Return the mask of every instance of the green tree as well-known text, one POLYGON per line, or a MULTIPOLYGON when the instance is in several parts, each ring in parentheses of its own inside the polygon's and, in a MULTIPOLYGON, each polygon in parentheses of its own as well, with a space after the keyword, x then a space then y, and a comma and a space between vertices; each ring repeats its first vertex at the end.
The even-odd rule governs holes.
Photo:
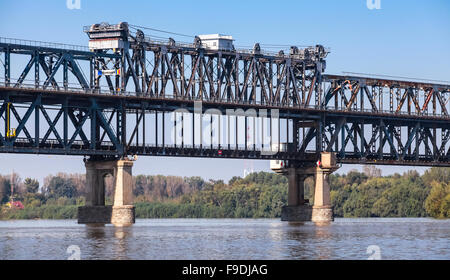
POLYGON ((395 206, 385 197, 381 197, 374 203, 372 208, 371 211, 373 214, 374 215, 378 217, 390 217, 395 210, 395 206))
POLYGON ((428 170, 427 169, 422 177, 425 184, 427 186, 431 187, 432 182, 434 181, 448 183, 446 182, 450 182, 450 168, 446 167, 433 167, 428 170))
POLYGON ((450 211, 450 184, 443 183, 435 181, 431 182, 432 187, 428 196, 425 202, 425 207, 428 214, 433 217, 438 218, 446 218, 450 217, 449 213, 450 211))
POLYGON ((56 176, 51 178, 49 183, 45 190, 46 195, 50 198, 54 198, 56 199, 62 197, 73 198, 77 196, 77 190, 75 185, 70 178, 67 179, 56 176))
POLYGON ((391 183, 385 178, 376 178, 374 177, 361 184, 357 184, 357 182, 360 182, 363 174, 357 176, 354 173, 350 181, 355 183, 351 186, 350 193, 347 200, 343 204, 343 211, 344 217, 368 217, 375 216, 372 210, 373 205, 385 190, 391 186, 391 183))
POLYGON ((441 204, 441 216, 446 218, 450 218, 450 193, 448 193, 443 200, 441 204))
POLYGON ((381 196, 381 199, 377 205, 374 205, 373 213, 386 217, 421 217, 426 216, 426 211, 424 206, 424 202, 428 195, 429 189, 425 187, 420 177, 417 177, 415 173, 411 176, 407 175, 402 178, 397 180, 391 178, 392 186, 384 191, 381 196), (386 208, 383 210, 380 208, 381 206, 386 208))
POLYGON ((37 180, 29 178, 27 178, 24 180, 24 184, 26 191, 26 192, 31 193, 37 193, 39 189, 39 182, 37 180))
POLYGON ((6 177, 0 176, 0 204, 6 203, 9 199, 9 197, 11 193, 11 188, 10 181, 5 178, 6 177))

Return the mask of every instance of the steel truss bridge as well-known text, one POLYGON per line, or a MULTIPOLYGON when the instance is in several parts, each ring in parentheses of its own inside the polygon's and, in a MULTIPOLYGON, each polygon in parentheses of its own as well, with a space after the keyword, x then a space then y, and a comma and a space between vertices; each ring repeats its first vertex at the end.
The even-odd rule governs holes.
MULTIPOLYGON (((327 50, 320 45, 302 49, 293 47, 289 53, 266 53, 256 44, 252 50, 213 50, 205 47, 197 37, 193 44, 176 43, 173 39, 166 41, 156 41, 144 36, 143 31, 131 32, 126 24, 95 26, 103 33, 113 32, 123 43, 123 47, 106 50, 91 50, 85 47, 0 38, 1 65, 0 94, 1 103, 0 152, 10 153, 70 155, 83 155, 93 157, 123 157, 129 155, 267 159, 287 160, 292 166, 315 162, 323 150, 335 152, 340 163, 363 164, 387 164, 425 166, 450 166, 450 84, 379 78, 362 75, 324 75, 327 50)), ((86 29, 92 40, 98 34, 86 29)))

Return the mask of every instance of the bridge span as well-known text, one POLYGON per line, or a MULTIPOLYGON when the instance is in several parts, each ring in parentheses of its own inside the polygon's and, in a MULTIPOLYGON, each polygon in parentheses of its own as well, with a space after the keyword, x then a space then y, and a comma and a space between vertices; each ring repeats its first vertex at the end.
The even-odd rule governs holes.
POLYGON ((300 220, 309 210, 305 210, 302 187, 306 176, 316 176, 316 191, 315 206, 328 209, 324 219, 331 219, 327 176, 341 164, 367 164, 425 166, 450 166, 450 84, 444 82, 386 78, 363 75, 325 75, 326 60, 329 50, 320 45, 302 48, 293 46, 289 50, 275 53, 264 51, 258 43, 251 49, 235 49, 227 36, 214 38, 219 45, 213 47, 210 36, 197 36, 192 43, 180 43, 173 40, 161 41, 146 36, 142 30, 126 23, 116 25, 96 24, 83 29, 90 38, 89 47, 0 38, 1 75, 0 82, 0 118, 0 153, 83 155, 86 159, 88 186, 92 191, 85 207, 79 211, 85 222, 100 221, 102 215, 134 218, 131 195, 131 163, 126 160, 128 156, 167 156, 258 159, 273 160, 273 170, 289 176, 290 210, 284 210, 284 220, 300 220), (114 215, 104 208, 104 192, 103 177, 107 172, 116 175, 116 201, 122 201, 115 206, 121 214, 114 215))

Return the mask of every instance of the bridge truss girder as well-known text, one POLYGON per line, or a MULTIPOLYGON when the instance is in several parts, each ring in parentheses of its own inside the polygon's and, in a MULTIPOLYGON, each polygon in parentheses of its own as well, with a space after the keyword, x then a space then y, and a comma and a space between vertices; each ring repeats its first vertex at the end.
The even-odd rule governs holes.
POLYGON ((4 43, 0 43, 0 53, 4 53, 4 85, 16 87, 32 87, 41 89, 66 90, 96 93, 159 97, 170 97, 190 100, 219 101, 280 106, 320 107, 321 78, 325 67, 325 60, 300 59, 295 57, 233 52, 217 51, 196 48, 146 43, 142 44, 132 44, 130 48, 118 49, 113 52, 101 51, 94 52, 4 43), (20 76, 14 82, 11 76, 11 65, 20 65, 19 60, 12 59, 11 54, 26 56, 29 62, 24 64, 20 76), (33 67, 35 75, 33 85, 23 82, 33 67), (120 75, 99 75, 100 71, 120 70, 120 75), (89 69, 85 69, 86 75, 78 62, 89 62, 89 69), (75 78, 69 85, 69 73, 72 73, 75 78), (41 82, 42 71, 46 78, 41 82))
POLYGON ((129 80, 133 80, 136 86, 135 91, 138 96, 164 97, 169 96, 180 99, 214 101, 224 101, 234 103, 262 104, 280 106, 310 106, 312 101, 314 106, 319 106, 320 101, 313 96, 315 92, 320 91, 320 80, 325 62, 320 63, 292 58, 233 52, 212 51, 184 47, 146 44, 147 45, 134 47, 131 62, 135 67, 130 67, 124 78, 127 86, 129 80), (151 67, 145 67, 148 56, 153 58, 151 67), (142 77, 141 81, 133 77, 142 77))

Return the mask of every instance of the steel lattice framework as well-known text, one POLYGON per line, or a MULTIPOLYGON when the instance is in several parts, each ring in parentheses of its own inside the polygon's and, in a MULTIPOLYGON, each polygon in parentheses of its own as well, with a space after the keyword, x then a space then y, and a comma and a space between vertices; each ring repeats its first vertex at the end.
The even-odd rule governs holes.
POLYGON ((450 85, 426 82, 406 81, 360 76, 324 75, 326 51, 321 45, 303 49, 292 48, 289 54, 263 52, 258 44, 251 50, 213 50, 205 48, 197 38, 193 44, 179 44, 172 40, 165 42, 150 40, 139 30, 134 34, 121 27, 119 35, 125 43, 124 47, 107 51, 92 51, 83 47, 6 39, 0 39, 0 50, 3 67, 0 89, 2 128, 0 135, 0 153, 32 153, 74 155, 84 155, 94 157, 122 157, 128 155, 144 155, 269 159, 283 159, 294 165, 316 162, 321 151, 336 151, 340 163, 450 166, 450 85), (283 149, 279 142, 287 143, 283 149), (34 73, 34 79, 26 79, 34 73))

